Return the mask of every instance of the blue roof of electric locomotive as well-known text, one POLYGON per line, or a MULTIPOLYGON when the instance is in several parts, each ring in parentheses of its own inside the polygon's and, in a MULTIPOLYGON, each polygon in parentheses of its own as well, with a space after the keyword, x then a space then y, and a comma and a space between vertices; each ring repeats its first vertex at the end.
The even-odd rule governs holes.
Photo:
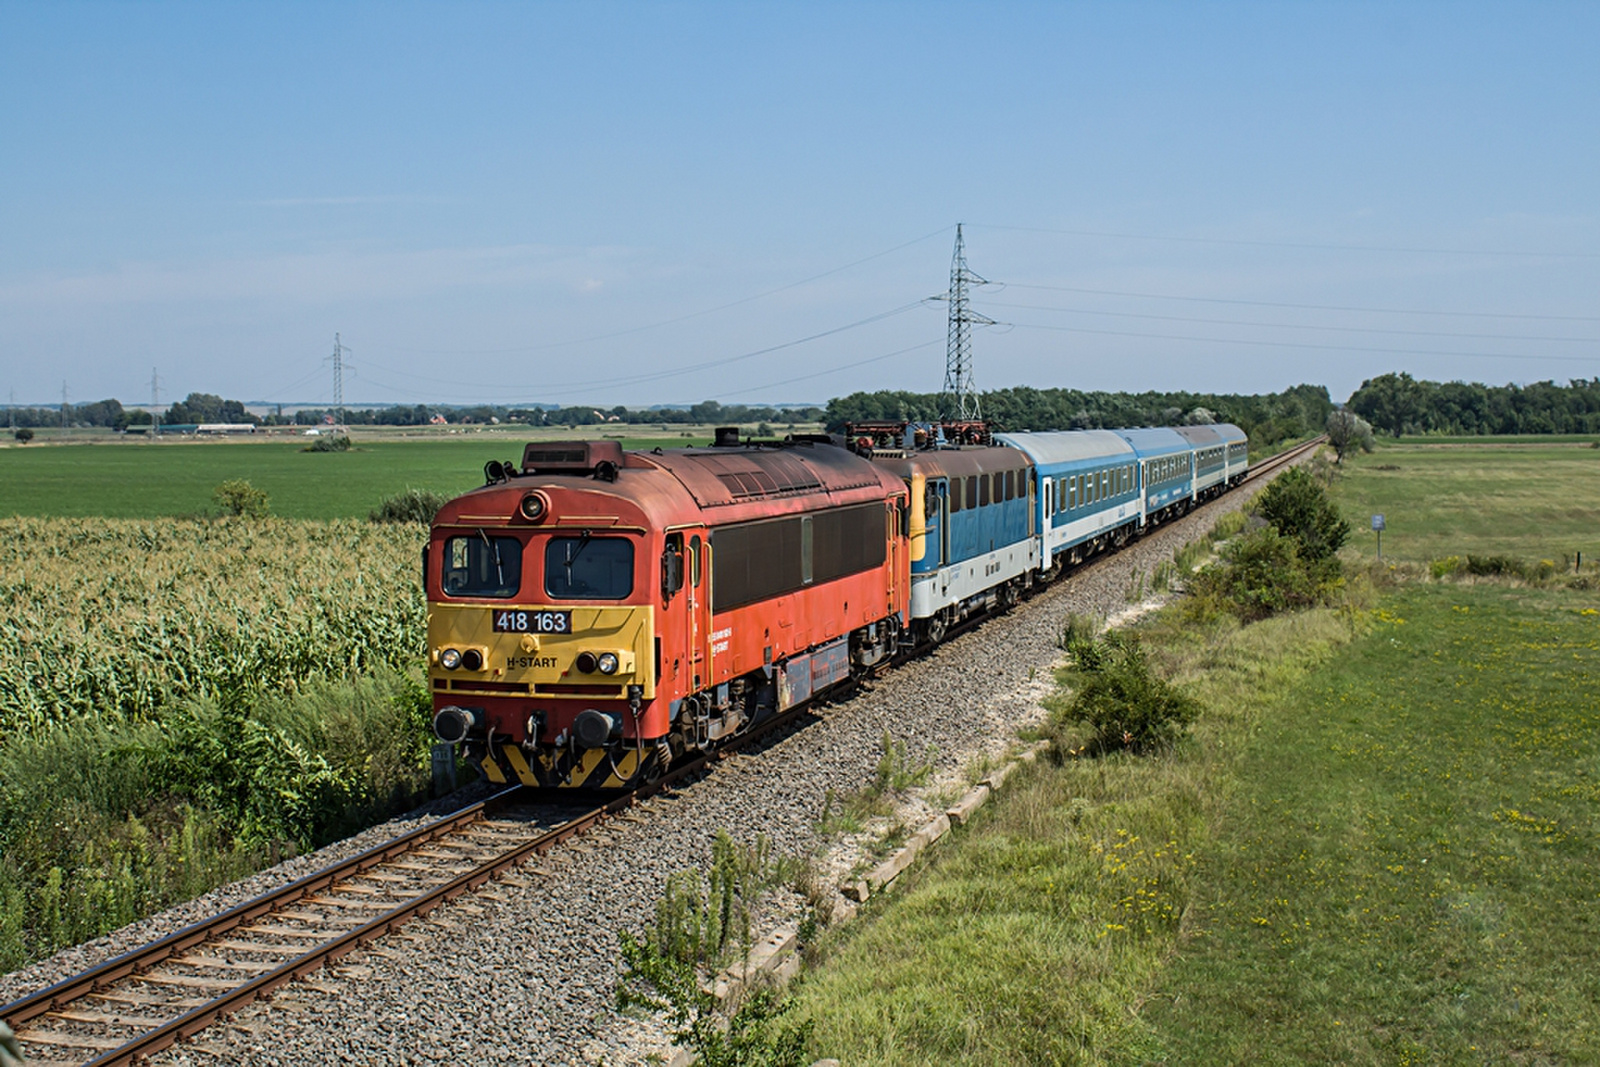
POLYGON ((1114 432, 1127 441, 1141 458, 1164 455, 1191 450, 1193 446, 1173 428, 1138 428, 1118 430, 1114 432))
POLYGON ((1062 464, 1130 457, 1134 451, 1130 444, 1115 432, 1104 430, 1023 432, 994 434, 995 440, 1024 452, 1040 467, 1051 467, 1062 464))

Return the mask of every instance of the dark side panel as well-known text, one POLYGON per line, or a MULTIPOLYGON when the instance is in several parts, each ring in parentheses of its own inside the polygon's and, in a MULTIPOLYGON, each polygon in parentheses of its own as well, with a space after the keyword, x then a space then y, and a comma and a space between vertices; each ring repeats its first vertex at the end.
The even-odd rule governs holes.
POLYGON ((827 511, 714 528, 711 532, 712 612, 721 612, 882 566, 887 554, 884 507, 879 502, 827 511))

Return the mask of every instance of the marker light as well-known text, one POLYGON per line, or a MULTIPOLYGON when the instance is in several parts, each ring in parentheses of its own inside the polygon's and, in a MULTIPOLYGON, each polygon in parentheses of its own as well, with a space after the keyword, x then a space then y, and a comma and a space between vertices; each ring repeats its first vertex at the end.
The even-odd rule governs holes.
POLYGON ((462 655, 459 650, 452 648, 446 648, 440 653, 439 662, 446 670, 455 670, 462 664, 462 655))

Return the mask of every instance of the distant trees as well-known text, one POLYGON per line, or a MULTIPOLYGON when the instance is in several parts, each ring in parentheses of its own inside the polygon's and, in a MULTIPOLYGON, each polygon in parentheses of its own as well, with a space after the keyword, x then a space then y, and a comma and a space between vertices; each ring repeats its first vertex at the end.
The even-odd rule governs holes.
POLYGON ((1600 378, 1571 380, 1565 387, 1550 381, 1495 387, 1478 383, 1417 381, 1404 373, 1390 373, 1363 382, 1347 403, 1347 409, 1369 421, 1374 429, 1391 435, 1436 433, 1462 435, 1564 433, 1600 433, 1600 378))
POLYGON ((173 404, 161 419, 165 425, 178 425, 208 423, 253 423, 259 425, 261 420, 247 412, 243 403, 235 400, 228 400, 212 394, 190 393, 184 400, 173 404))
MULTIPOLYGON (((984 416, 996 427, 1009 430, 1064 430, 1230 422, 1240 426, 1254 440, 1267 445, 1320 432, 1333 405, 1324 386, 1298 385, 1281 393, 1256 396, 1150 392, 1138 394, 1019 387, 985 392, 979 397, 984 416)), ((920 394, 901 391, 866 392, 830 400, 825 418, 829 430, 841 430, 845 422, 884 419, 930 420, 940 413, 939 394, 920 394)))

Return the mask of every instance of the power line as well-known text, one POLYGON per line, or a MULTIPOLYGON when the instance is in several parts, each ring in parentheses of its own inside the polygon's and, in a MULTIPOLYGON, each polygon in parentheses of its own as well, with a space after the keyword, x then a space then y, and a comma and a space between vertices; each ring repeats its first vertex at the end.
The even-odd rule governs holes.
POLYGON ((1487 334, 1413 330, 1396 328, 1343 326, 1335 325, 1261 322, 1177 316, 1131 312, 1120 312, 989 301, 987 306, 1109 317, 1283 329, 1313 330, 1355 333, 1380 333, 1397 335, 1447 338, 1600 344, 1600 338, 1580 337, 1487 334))
POLYGON ((1317 344, 1306 342, 1279 342, 1259 340, 1192 336, 1027 323, 999 323, 1019 329, 1033 329, 1104 336, 1112 336, 1276 348, 1283 348, 1384 354, 1545 361, 1600 363, 1600 356, 1524 355, 1518 354, 1317 344))
MULTIPOLYGON (((598 385, 613 387, 652 383, 729 365, 792 348, 890 318, 924 306, 925 301, 918 300, 843 325, 763 348, 682 367, 626 376, 613 376, 598 380, 593 377, 580 381, 553 383, 540 389, 539 397, 573 395, 593 390, 598 385)), ((480 383, 418 375, 392 368, 378 368, 384 373, 426 382, 454 386, 459 396, 463 390, 504 390, 506 382, 480 383)), ((376 383, 378 379, 368 372, 362 380, 376 383)))
POLYGON ((1239 239, 1042 228, 988 224, 978 224, 987 229, 1072 236, 1134 240, 1310 250, 1501 257, 1514 258, 1563 258, 1600 259, 1600 253, 1584 252, 1542 252, 1511 250, 1458 249, 1392 246, 1374 246, 1305 242, 1281 242, 1239 239))
POLYGON ((1600 321, 1600 316, 1568 316, 1513 313, 1447 311, 1419 309, 1405 309, 1263 301, 1243 299, 1110 290, 1007 282, 1001 284, 1008 288, 1016 288, 1075 293, 1079 294, 1191 302, 1229 304, 1289 309, 1468 318, 1506 318, 1542 321, 1571 321, 1594 322, 1600 321))
POLYGON ((785 285, 713 307, 648 324, 602 334, 529 346, 488 349, 418 349, 389 345, 390 350, 425 354, 453 354, 470 355, 509 354, 538 351, 617 338, 651 330, 720 312, 800 287, 916 245, 948 231, 948 226, 942 226, 937 230, 893 247, 785 285))

